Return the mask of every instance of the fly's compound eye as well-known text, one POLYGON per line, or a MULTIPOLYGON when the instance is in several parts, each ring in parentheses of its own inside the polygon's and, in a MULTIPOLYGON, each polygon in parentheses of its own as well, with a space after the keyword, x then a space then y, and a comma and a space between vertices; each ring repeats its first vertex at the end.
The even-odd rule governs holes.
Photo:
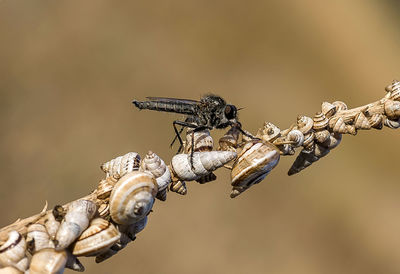
POLYGON ((231 105, 227 105, 224 112, 227 119, 230 120, 236 118, 237 112, 237 110, 235 106, 231 105))

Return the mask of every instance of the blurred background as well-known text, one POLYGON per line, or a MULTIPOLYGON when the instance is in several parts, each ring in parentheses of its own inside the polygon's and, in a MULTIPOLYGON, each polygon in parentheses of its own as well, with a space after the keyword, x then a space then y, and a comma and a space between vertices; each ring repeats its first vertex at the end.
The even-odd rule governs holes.
MULTIPOLYGON (((319 111, 321 102, 341 100, 353 107, 376 101, 385 95, 384 87, 400 75, 399 1, 346 0, 332 1, 157 1, 54 1, 0 0, 0 165, 0 227, 40 211, 47 199, 50 206, 71 201, 92 191, 104 175, 99 168, 101 163, 134 150, 143 156, 150 148, 168 162, 178 148, 169 149, 169 144, 173 136, 172 121, 180 116, 134 109, 130 101, 148 96, 159 96, 198 99, 207 92, 214 92, 244 110, 240 111, 240 119, 246 129, 254 133, 266 120, 285 128, 295 121, 298 114, 312 115, 319 111)), ((156 202, 146 228, 135 241, 113 258, 101 264, 95 264, 93 258, 81 259, 90 273, 400 273, 400 185, 398 177, 399 131, 386 130, 361 132, 356 136, 345 136, 340 146, 313 166, 292 177, 285 174, 296 157, 283 157, 278 166, 264 181, 233 200, 229 198, 230 188, 229 172, 219 169, 217 181, 204 185, 189 183, 186 197, 169 192, 167 202, 156 202)), ((220 136, 223 131, 213 131, 214 136, 220 136)))

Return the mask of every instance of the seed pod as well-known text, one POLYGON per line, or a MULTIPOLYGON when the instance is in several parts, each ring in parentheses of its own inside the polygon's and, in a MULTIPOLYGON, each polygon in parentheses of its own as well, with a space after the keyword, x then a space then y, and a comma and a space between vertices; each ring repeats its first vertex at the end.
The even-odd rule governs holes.
POLYGON ((126 174, 133 171, 138 170, 140 162, 140 155, 135 152, 130 152, 122 156, 120 156, 105 163, 101 166, 101 169, 107 174, 107 178, 109 176, 113 177, 118 180, 120 178, 126 174))
POLYGON ((169 169, 166 165, 164 161, 157 155, 150 150, 145 157, 141 162, 139 171, 148 172, 154 176, 156 180, 158 187, 158 192, 156 197, 162 198, 159 200, 166 201, 166 190, 171 181, 171 175, 169 169))
POLYGON ((268 142, 272 142, 282 135, 280 135, 281 130, 276 126, 273 124, 269 122, 265 122, 263 128, 261 128, 259 129, 257 134, 256 137, 261 139, 264 141, 268 142))
POLYGON ((356 129, 367 130, 371 128, 370 122, 369 122, 367 117, 363 114, 365 113, 360 112, 356 117, 354 121, 354 125, 356 129))
POLYGON ((250 142, 245 144, 241 152, 236 159, 231 172, 231 176, 232 186, 234 186, 234 190, 243 190, 239 193, 235 192, 230 197, 235 197, 245 190, 253 185, 258 183, 263 180, 278 163, 280 158, 279 150, 273 145, 265 142, 260 141, 258 142, 250 142))
POLYGON ((173 192, 175 192, 181 195, 185 195, 187 194, 187 190, 186 183, 184 181, 178 180, 176 181, 172 181, 171 185, 170 186, 170 190, 173 192))
POLYGON ((22 271, 25 271, 25 269, 20 268, 17 264, 27 256, 25 255, 26 249, 26 242, 23 236, 18 232, 13 230, 8 233, 8 238, 6 242, 0 247, 0 266, 12 266, 17 268, 22 271))
POLYGON ((305 135, 310 132, 313 127, 314 122, 312 118, 305 116, 298 116, 297 119, 297 129, 299 130, 305 135))
POLYGON ((96 256, 100 254, 105 251, 119 240, 120 236, 120 233, 114 225, 108 221, 101 218, 95 218, 90 222, 90 226, 84 231, 75 243, 72 250, 72 254, 76 256, 96 256))
POLYGON ((93 217, 96 211, 96 205, 92 201, 86 200, 80 200, 72 202, 68 207, 68 210, 66 215, 57 232, 56 237, 56 249, 61 250, 67 247, 78 238, 81 234, 88 226, 90 221, 93 217))
POLYGON ((28 244, 28 246, 31 246, 31 253, 33 253, 45 248, 54 248, 54 243, 51 241, 46 229, 43 224, 33 224, 28 227, 27 232, 27 238, 26 240, 28 244))
POLYGON ((384 104, 385 115, 391 120, 398 120, 400 117, 400 103, 399 101, 387 100, 384 104))
POLYGON ((225 133, 225 135, 219 139, 219 149, 217 150, 231 151, 236 152, 236 150, 238 143, 240 132, 237 127, 231 127, 227 133, 225 133))
POLYGON ((146 172, 134 171, 125 175, 118 181, 113 190, 110 197, 110 215, 113 221, 118 224, 131 224, 136 222, 145 217, 149 213, 152 208, 156 194, 158 191, 157 183, 153 175, 146 172))
POLYGON ((348 108, 346 104, 344 102, 340 101, 336 101, 332 103, 336 108, 336 112, 342 111, 343 110, 347 110, 348 108))
POLYGON ((398 120, 390 120, 387 118, 385 118, 384 125, 392 129, 395 129, 400 128, 400 119, 398 120))
POLYGON ((209 130, 195 131, 191 130, 187 132, 186 136, 186 140, 185 153, 189 154, 191 152, 192 148, 192 142, 194 147, 194 151, 200 151, 198 152, 205 151, 212 151, 213 149, 213 140, 210 134, 209 130))
POLYGON ((322 112, 318 112, 314 117, 313 121, 314 121, 313 129, 317 130, 321 130, 326 128, 328 125, 329 121, 326 117, 322 112))
POLYGON ((325 116, 325 117, 329 119, 331 117, 336 113, 336 106, 332 104, 327 102, 323 102, 322 105, 322 112, 325 116))
POLYGON ((65 250, 59 251, 53 249, 47 248, 49 249, 43 249, 33 255, 30 266, 29 270, 29 274, 44 274, 63 273, 68 258, 67 254, 65 250))
POLYGON ((171 165, 174 175, 181 180, 189 181, 196 180, 206 175, 229 162, 236 157, 236 153, 229 151, 212 151, 208 152, 193 152, 193 168, 191 162, 191 154, 178 154, 172 158, 171 165))

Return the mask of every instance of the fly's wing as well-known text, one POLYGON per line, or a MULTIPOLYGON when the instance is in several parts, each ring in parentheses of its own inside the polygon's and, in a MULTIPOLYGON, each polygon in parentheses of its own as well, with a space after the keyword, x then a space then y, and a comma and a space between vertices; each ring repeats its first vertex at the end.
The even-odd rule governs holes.
POLYGON ((189 115, 195 115, 199 105, 199 101, 184 99, 171 98, 157 97, 146 97, 147 101, 138 101, 134 100, 133 103, 137 108, 142 109, 154 110, 158 111, 171 112, 189 115))

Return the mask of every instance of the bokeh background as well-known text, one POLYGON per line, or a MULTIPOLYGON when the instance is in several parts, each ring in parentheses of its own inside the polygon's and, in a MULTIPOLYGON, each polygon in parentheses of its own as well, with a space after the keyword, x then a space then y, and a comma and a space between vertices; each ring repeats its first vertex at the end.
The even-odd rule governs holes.
MULTIPOLYGON (((246 129, 255 132, 266 120, 284 128, 294 122, 298 114, 312 115, 319 110, 322 101, 344 100, 352 108, 384 97, 384 87, 400 75, 400 22, 398 1, 347 0, 331 1, 125 1, 54 1, 0 0, 0 171, 0 226, 39 212, 47 199, 50 206, 70 201, 90 192, 104 175, 99 168, 101 163, 130 151, 137 151, 143 156, 150 148, 168 161, 177 150, 168 148, 174 132, 170 123, 178 116, 135 110, 130 101, 148 96, 162 96, 196 99, 209 92, 217 93, 239 107, 244 107, 239 116, 246 129)), ((180 196, 170 192, 166 202, 157 202, 146 229, 138 235, 138 239, 113 258, 101 264, 95 264, 93 258, 81 259, 90 273, 400 273, 400 185, 398 177, 399 131, 385 130, 361 132, 355 137, 346 136, 339 147, 325 158, 292 178, 285 175, 295 157, 283 157, 276 169, 261 183, 235 199, 230 199, 229 173, 225 170, 217 171, 218 181, 205 185, 188 183, 188 195, 180 196)), ((214 131, 216 137, 224 132, 214 131)))

